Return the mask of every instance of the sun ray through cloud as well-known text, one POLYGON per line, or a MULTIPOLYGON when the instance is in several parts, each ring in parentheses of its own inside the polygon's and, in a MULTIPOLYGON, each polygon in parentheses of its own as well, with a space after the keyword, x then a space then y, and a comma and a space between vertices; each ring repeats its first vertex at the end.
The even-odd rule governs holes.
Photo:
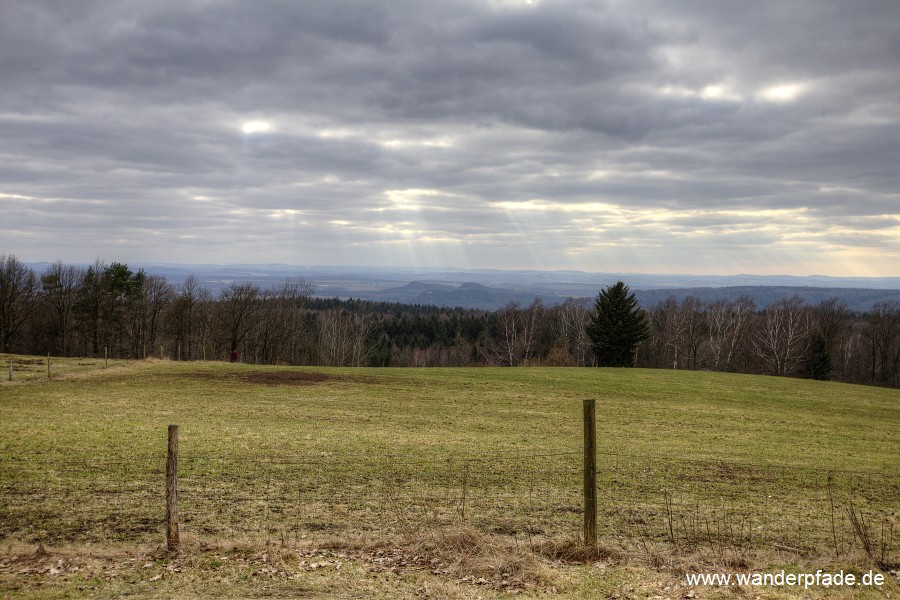
POLYGON ((805 2, 792 12, 773 7, 707 8, 654 1, 592 3, 575 0, 420 3, 398 10, 388 3, 370 2, 364 16, 323 3, 259 7, 188 0, 179 6, 149 3, 135 8, 124 29, 116 6, 86 5, 67 8, 12 0, 0 37, 5 92, 0 102, 1 207, 0 250, 52 261, 60 254, 90 262, 108 240, 97 233, 111 227, 129 242, 115 247, 121 260, 277 261, 287 256, 304 263, 456 264, 476 267, 625 268, 646 273, 688 267, 720 273, 788 271, 795 274, 897 274, 897 235, 867 219, 900 215, 896 170, 900 106, 896 60, 888 40, 897 39, 900 10, 895 2, 853 10, 838 2, 805 2), (169 230, 179 245, 160 243, 159 233, 169 230))

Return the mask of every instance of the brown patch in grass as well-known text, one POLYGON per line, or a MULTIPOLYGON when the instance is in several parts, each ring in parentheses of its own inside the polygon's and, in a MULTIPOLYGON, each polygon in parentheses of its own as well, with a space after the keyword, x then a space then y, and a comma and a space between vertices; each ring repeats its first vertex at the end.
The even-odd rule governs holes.
POLYGON ((337 374, 292 369, 292 370, 237 372, 195 372, 183 374, 185 378, 215 381, 232 381, 255 385, 278 386, 310 386, 333 383, 340 383, 344 382, 373 385, 381 382, 378 378, 369 376, 337 374))
POLYGON ((12 360, 14 367, 17 365, 40 365, 42 366, 46 364, 46 359, 32 359, 20 358, 16 358, 12 360))
POLYGON ((257 372, 249 373, 242 377, 245 382, 258 385, 269 385, 273 386, 280 385, 299 386, 312 385, 329 382, 340 381, 342 378, 321 373, 300 371, 301 372, 288 372, 279 371, 275 372, 257 372))
POLYGON ((541 557, 526 546, 504 536, 489 535, 470 527, 431 530, 420 538, 409 538, 388 544, 382 541, 370 542, 366 540, 334 540, 328 546, 348 553, 366 562, 372 571, 383 572, 425 571, 457 583, 488 587, 509 592, 530 589, 545 589, 552 583, 553 571, 541 557))
POLYGON ((677 472, 678 478, 686 481, 707 482, 737 482, 749 485, 753 484, 770 483, 777 481, 777 474, 770 469, 753 465, 730 463, 721 463, 697 461, 696 463, 688 462, 683 464, 692 468, 677 472))
POLYGON ((301 386, 328 383, 346 382, 370 384, 376 383, 377 379, 370 377, 362 377, 342 375, 336 375, 317 372, 287 370, 285 371, 263 371, 247 373, 245 377, 246 382, 252 384, 277 386, 281 385, 292 386, 301 386))

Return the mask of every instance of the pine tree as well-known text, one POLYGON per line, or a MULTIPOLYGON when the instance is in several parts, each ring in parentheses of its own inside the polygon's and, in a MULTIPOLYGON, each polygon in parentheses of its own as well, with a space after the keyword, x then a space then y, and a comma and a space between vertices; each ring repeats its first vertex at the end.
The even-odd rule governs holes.
POLYGON ((808 349, 803 371, 803 375, 809 379, 820 380, 830 380, 833 367, 833 363, 831 354, 826 337, 821 333, 816 333, 813 336, 808 349))
POLYGON ((634 367, 637 346, 650 335, 646 313, 639 308, 634 294, 630 294, 627 286, 621 281, 600 291, 595 304, 595 312, 586 328, 587 335, 591 339, 593 352, 597 366, 620 367, 634 367))

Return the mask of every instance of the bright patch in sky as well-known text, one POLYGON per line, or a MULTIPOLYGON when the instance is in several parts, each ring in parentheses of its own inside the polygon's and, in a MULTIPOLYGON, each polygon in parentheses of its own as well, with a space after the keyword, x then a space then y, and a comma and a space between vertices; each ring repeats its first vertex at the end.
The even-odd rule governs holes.
POLYGON ((704 100, 717 100, 740 101, 741 97, 722 85, 709 85, 699 89, 677 86, 667 85, 656 89, 656 92, 664 96, 671 96, 687 98, 694 98, 698 97, 704 100))
POLYGON ((739 101, 742 99, 740 95, 727 86, 723 85, 708 85, 700 91, 700 95, 704 100, 735 101, 739 101))
POLYGON ((265 121, 254 120, 256 121, 249 121, 244 123, 242 127, 242 131, 246 134, 260 133, 269 131, 271 129, 271 125, 265 121))
POLYGON ((803 86, 799 84, 789 84, 768 88, 762 92, 762 97, 773 102, 787 102, 795 100, 799 94, 803 91, 803 86))

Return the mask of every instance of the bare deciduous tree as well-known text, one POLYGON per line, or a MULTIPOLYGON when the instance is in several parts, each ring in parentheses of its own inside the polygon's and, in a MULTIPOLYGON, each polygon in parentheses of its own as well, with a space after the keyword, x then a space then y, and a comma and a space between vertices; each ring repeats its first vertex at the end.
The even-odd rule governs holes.
POLYGON ((777 302, 766 309, 763 314, 752 342, 754 352, 766 365, 767 371, 772 374, 784 376, 794 372, 807 347, 810 322, 810 313, 799 296, 795 296, 777 302))
POLYGON ((146 342, 151 350, 156 350, 157 342, 161 327, 163 311, 171 304, 175 291, 165 278, 155 275, 150 275, 145 280, 144 287, 143 310, 144 314, 146 342))
POLYGON ((685 344, 685 340, 689 327, 689 316, 682 308, 674 297, 670 297, 660 306, 658 323, 661 325, 666 347, 671 352, 672 368, 677 370, 680 364, 681 356, 685 344))
POLYGON ((169 311, 168 322, 169 330, 174 339, 176 358, 181 359, 192 360, 195 355, 196 336, 195 331, 195 318, 201 298, 201 289, 197 278, 191 273, 180 286, 169 311))
POLYGON ((51 330, 52 340, 51 344, 52 350, 64 356, 68 354, 70 334, 73 326, 73 312, 77 292, 80 286, 84 271, 72 265, 66 265, 59 261, 55 261, 41 277, 41 294, 44 301, 49 307, 54 320, 51 330))
POLYGON ((191 338, 199 349, 201 358, 206 361, 209 356, 213 356, 218 352, 215 347, 216 323, 216 309, 217 303, 208 289, 200 287, 197 291, 191 328, 191 338))
POLYGON ((837 298, 833 297, 822 301, 813 308, 812 315, 812 342, 811 349, 813 353, 813 357, 818 356, 818 364, 824 368, 829 365, 827 377, 831 376, 837 366, 839 376, 846 373, 847 363, 847 358, 852 355, 852 344, 846 344, 845 340, 850 336, 851 315, 847 305, 837 298), (845 352, 849 353, 848 357, 844 357, 845 352))
POLYGON ((871 382, 876 383, 900 386, 900 303, 894 302, 882 302, 875 305, 871 313, 872 318, 867 337, 869 342, 871 366, 871 382))
POLYGON ((722 301, 715 302, 709 306, 706 313, 709 332, 709 342, 712 360, 712 369, 729 371, 741 339, 745 336, 750 317, 755 309, 752 300, 743 295, 736 302, 722 301))
POLYGON ((590 340, 587 335, 586 330, 587 326, 590 321, 590 300, 586 298, 569 298, 558 308, 559 329, 567 351, 574 359, 574 364, 578 366, 590 366, 590 340))
POLYGON ((218 311, 218 320, 222 328, 225 342, 228 346, 228 351, 236 351, 247 334, 254 326, 256 317, 263 307, 265 296, 258 287, 250 283, 237 284, 233 283, 222 292, 219 302, 218 311))
POLYGON ((332 309, 321 312, 318 322, 319 356, 319 363, 324 366, 361 366, 365 364, 368 358, 369 350, 369 339, 374 328, 375 322, 373 317, 366 313, 354 313, 341 309, 332 309))
POLYGON ((695 296, 689 296, 681 302, 680 310, 683 314, 687 327, 685 334, 685 346, 687 362, 689 362, 688 368, 695 369, 700 368, 703 348, 707 332, 704 303, 695 296))
POLYGON ((832 297, 821 302, 814 308, 815 325, 818 331, 822 334, 829 345, 831 347, 838 342, 841 336, 847 332, 850 319, 850 312, 846 304, 837 298, 832 297))
POLYGON ((527 365, 533 357, 538 333, 544 323, 545 311, 543 304, 539 299, 535 299, 530 306, 523 310, 516 302, 511 302, 496 313, 496 341, 485 350, 485 357, 490 364, 500 366, 516 366, 522 364, 527 365))
POLYGON ((35 275, 32 270, 22 263, 13 255, 0 254, 0 351, 9 351, 11 343, 19 330, 26 322, 34 308, 34 301, 37 287, 35 275))
POLYGON ((284 349, 284 360, 289 364, 300 364, 304 347, 305 325, 306 321, 303 308, 315 292, 315 286, 309 281, 301 277, 294 277, 285 280, 278 296, 279 312, 279 318, 284 325, 285 330, 284 349))

